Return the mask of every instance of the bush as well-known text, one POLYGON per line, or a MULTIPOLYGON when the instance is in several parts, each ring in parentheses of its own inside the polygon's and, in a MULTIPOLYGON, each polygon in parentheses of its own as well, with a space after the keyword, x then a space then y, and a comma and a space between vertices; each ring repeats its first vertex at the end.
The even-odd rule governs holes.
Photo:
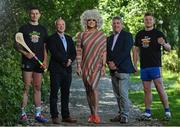
POLYGON ((162 60, 163 68, 168 69, 166 70, 170 70, 176 72, 180 72, 180 59, 178 59, 178 54, 176 50, 171 50, 171 52, 165 52, 164 56, 163 54, 162 60))
POLYGON ((177 74, 179 75, 176 82, 176 87, 178 92, 180 93, 180 73, 177 74))
POLYGON ((0 91, 0 113, 1 118, 0 121, 0 125, 14 125, 14 124, 17 120, 18 112, 19 110, 20 100, 22 100, 21 95, 22 97, 22 81, 20 75, 19 63, 18 60, 15 59, 14 52, 16 51, 12 50, 5 49, 5 47, 1 46, 0 49, 1 62, 0 63, 0 86, 1 84, 0 91))

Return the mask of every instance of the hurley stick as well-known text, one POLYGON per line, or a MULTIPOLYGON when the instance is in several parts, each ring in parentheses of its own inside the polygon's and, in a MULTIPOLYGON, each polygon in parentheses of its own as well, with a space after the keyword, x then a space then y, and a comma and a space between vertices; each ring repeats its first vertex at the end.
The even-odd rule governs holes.
POLYGON ((16 32, 15 38, 16 42, 23 46, 27 51, 33 55, 33 56, 44 69, 44 71, 48 71, 47 70, 46 68, 43 64, 38 58, 31 50, 27 45, 24 40, 23 35, 22 33, 18 32, 17 34, 16 32))

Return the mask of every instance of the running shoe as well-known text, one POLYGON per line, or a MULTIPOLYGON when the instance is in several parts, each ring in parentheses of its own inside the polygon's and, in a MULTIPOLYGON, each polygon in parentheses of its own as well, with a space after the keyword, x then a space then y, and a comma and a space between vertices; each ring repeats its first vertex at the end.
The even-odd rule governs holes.
POLYGON ((48 121, 47 117, 46 119, 41 113, 39 116, 35 116, 35 120, 41 123, 47 123, 48 121))

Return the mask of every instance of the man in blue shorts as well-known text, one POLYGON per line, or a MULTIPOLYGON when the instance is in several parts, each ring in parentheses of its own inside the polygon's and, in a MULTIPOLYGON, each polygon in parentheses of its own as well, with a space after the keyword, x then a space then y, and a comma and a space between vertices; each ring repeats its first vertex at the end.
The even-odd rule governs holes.
POLYGON ((169 43, 167 43, 166 39, 163 33, 158 30, 154 28, 154 18, 152 14, 148 13, 147 12, 144 16, 144 21, 145 29, 138 32, 135 39, 135 47, 133 52, 134 64, 137 72, 137 68, 138 56, 140 57, 140 69, 141 79, 143 83, 144 91, 145 95, 144 98, 145 108, 145 112, 142 116, 142 120, 147 120, 151 119, 151 106, 152 100, 151 85, 152 80, 154 83, 163 105, 165 110, 165 119, 168 120, 171 118, 171 115, 169 107, 168 98, 163 86, 163 83, 161 75, 161 65, 162 67, 161 58, 161 47, 163 47, 166 51, 170 51, 171 47, 169 43))

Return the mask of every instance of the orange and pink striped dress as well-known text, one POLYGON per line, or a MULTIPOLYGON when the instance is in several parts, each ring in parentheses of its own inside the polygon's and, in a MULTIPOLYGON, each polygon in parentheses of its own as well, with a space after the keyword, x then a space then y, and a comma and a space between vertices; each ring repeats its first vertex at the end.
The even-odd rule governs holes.
POLYGON ((82 78, 85 85, 92 85, 92 87, 96 88, 97 85, 100 78, 101 69, 103 65, 103 54, 106 53, 106 37, 103 32, 98 31, 94 32, 82 32, 78 34, 77 43, 77 48, 76 46, 77 54, 77 66, 82 68, 82 78))

